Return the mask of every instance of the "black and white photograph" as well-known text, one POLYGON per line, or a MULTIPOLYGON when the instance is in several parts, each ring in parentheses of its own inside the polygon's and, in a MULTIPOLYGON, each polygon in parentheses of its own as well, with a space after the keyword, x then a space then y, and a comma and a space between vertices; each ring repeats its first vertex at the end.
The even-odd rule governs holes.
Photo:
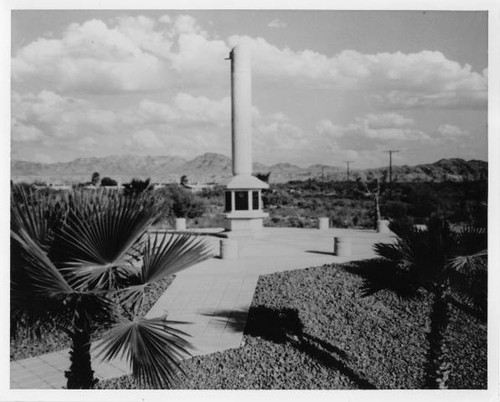
POLYGON ((5 139, 4 143, 5 219, 11 233, 3 248, 10 267, 5 283, 2 322, 9 329, 10 359, 3 362, 6 400, 161 400, 178 397, 172 391, 199 391, 193 397, 207 399, 200 391, 234 391, 211 394, 211 398, 285 398, 283 391, 324 391, 297 395, 325 400, 366 400, 420 396, 426 400, 499 400, 497 271, 493 226, 499 186, 495 187, 498 147, 498 49, 499 7, 491 1, 418 3, 356 2, 339 7, 323 2, 256 5, 125 2, 12 2, 2 7, 2 20, 9 23, 2 53, 9 54, 2 67, 5 139))

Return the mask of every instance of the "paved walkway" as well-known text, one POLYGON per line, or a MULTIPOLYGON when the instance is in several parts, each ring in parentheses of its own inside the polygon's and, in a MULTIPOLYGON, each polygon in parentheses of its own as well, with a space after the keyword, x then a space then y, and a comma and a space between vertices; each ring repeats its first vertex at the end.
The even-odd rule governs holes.
MULTIPOLYGON (((259 275, 282 271, 306 268, 331 263, 365 259, 375 255, 372 249, 373 244, 377 242, 389 242, 393 239, 390 235, 378 234, 373 231, 341 229, 331 229, 322 231, 314 229, 265 228, 265 238, 238 240, 239 256, 238 260, 222 260, 218 258, 211 259, 178 273, 174 281, 148 313, 147 317, 154 317, 168 312, 168 319, 188 322, 178 327, 190 335, 189 341, 192 345, 190 352, 193 356, 207 354, 241 346, 244 327, 259 275), (333 240, 334 236, 347 236, 351 238, 352 257, 338 257, 333 255, 333 240)), ((60 389, 67 383, 63 372, 69 368, 69 349, 28 359, 15 361, 10 363, 11 381, 11 388, 20 389, 60 389)), ((126 362, 117 360, 105 363, 93 358, 93 368, 98 379, 112 378, 131 373, 126 362)), ((220 239, 207 237, 217 253, 220 239)))

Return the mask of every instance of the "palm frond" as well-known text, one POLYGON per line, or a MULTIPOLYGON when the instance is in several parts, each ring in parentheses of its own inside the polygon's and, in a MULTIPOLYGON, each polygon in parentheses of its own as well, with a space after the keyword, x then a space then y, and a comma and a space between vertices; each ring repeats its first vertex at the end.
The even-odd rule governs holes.
POLYGON ((469 225, 462 228, 455 235, 455 240, 456 246, 455 255, 473 255, 481 252, 487 249, 487 232, 486 228, 469 225))
POLYGON ((25 230, 31 238, 43 248, 47 249, 54 236, 54 230, 60 226, 64 220, 66 211, 61 202, 62 200, 51 198, 46 195, 34 195, 20 188, 13 188, 11 196, 11 229, 15 232, 19 231, 21 228, 25 230))
POLYGON ((379 243, 375 243, 373 248, 377 255, 388 260, 395 261, 399 261, 402 257, 402 252, 400 246, 399 248, 399 243, 395 244, 379 243))
POLYGON ((146 289, 150 286, 147 284, 133 284, 117 291, 116 294, 118 298, 120 305, 128 312, 132 314, 138 310, 142 304, 146 289))
POLYGON ((149 319, 141 318, 132 321, 124 319, 113 327, 95 347, 100 350, 97 356, 105 360, 125 357, 132 368, 132 373, 135 379, 142 385, 149 385, 156 388, 169 387, 174 383, 181 369, 179 363, 181 359, 190 355, 186 348, 190 345, 184 338, 187 334, 171 326, 179 322, 169 321, 165 317, 149 319))
POLYGON ((139 273, 130 277, 131 284, 120 291, 119 295, 123 304, 127 303, 132 311, 133 311, 142 304, 145 289, 150 285, 164 278, 212 257, 212 253, 208 244, 201 236, 186 234, 188 235, 163 234, 161 235, 152 235, 155 237, 148 237, 144 247, 142 265, 139 273))
POLYGON ((486 264, 484 264, 488 254, 487 250, 483 250, 474 254, 468 255, 460 255, 449 259, 447 265, 448 268, 464 274, 471 273, 478 270, 486 269, 486 264))
POLYGON ((208 244, 202 237, 195 235, 182 235, 164 234, 162 235, 156 235, 152 241, 150 237, 145 245, 143 259, 143 264, 141 270, 141 277, 142 283, 152 283, 212 257, 212 253, 208 244))
POLYGON ((116 283, 128 275, 131 268, 132 260, 136 259, 138 251, 148 229, 154 221, 158 213, 155 208, 145 205, 141 200, 121 197, 104 202, 97 198, 81 212, 70 213, 66 223, 56 240, 59 252, 57 258, 66 273, 71 274, 71 280, 78 289, 85 287, 91 288, 104 288, 113 289, 116 283))
POLYGON ((11 289, 10 296, 11 329, 15 332, 17 325, 26 328, 34 334, 48 322, 52 322, 56 319, 63 319, 64 309, 61 302, 73 293, 73 289, 50 260, 39 244, 32 239, 25 230, 21 229, 18 233, 11 232, 11 289))
MULTIPOLYGON (((22 254, 15 259, 17 266, 12 267, 13 270, 23 271, 21 277, 29 283, 14 283, 15 288, 19 289, 25 286, 29 286, 34 296, 47 297, 54 297, 63 294, 71 293, 74 291, 67 281, 48 257, 39 244, 34 241, 24 229, 20 229, 17 233, 11 230, 11 239, 18 247, 18 249, 22 254)), ((14 279, 18 276, 14 275, 14 279)))
POLYGON ((454 242, 453 235, 447 223, 441 219, 436 218, 432 218, 427 221, 426 228, 422 229, 416 227, 409 221, 395 222, 390 228, 399 236, 393 245, 375 244, 374 249, 378 255, 397 263, 399 267, 405 270, 409 273, 408 279, 413 282, 413 286, 430 288, 436 283, 441 281, 444 274, 445 262, 453 247, 454 242))

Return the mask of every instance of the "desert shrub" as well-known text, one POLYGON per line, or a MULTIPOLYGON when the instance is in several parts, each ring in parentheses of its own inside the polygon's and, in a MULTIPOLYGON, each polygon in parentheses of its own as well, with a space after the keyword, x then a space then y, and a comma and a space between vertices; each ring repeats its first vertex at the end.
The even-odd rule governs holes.
POLYGON ((300 217, 288 217, 288 226, 292 227, 296 227, 300 228, 304 227, 304 224, 300 217))
POLYGON ((207 208, 207 203, 195 194, 188 190, 177 184, 174 184, 157 190, 155 196, 160 202, 164 203, 165 209, 162 218, 194 218, 201 217, 205 212, 207 208))
POLYGON ((400 219, 404 217, 408 214, 408 204, 400 201, 388 201, 383 204, 382 208, 382 215, 388 218, 393 219, 400 219))
POLYGON ((204 188, 201 192, 196 194, 201 198, 207 200, 207 203, 211 206, 224 207, 224 189, 222 188, 218 188, 212 189, 204 188))
POLYGON ((104 177, 101 181, 101 186, 116 186, 118 184, 116 180, 113 179, 108 177, 104 177))
POLYGON ((289 205, 293 203, 293 198, 286 190, 278 189, 274 189, 271 191, 267 191, 262 194, 262 199, 264 208, 267 208, 271 206, 285 206, 289 205))
POLYGON ((127 183, 123 184, 124 190, 124 195, 129 196, 136 196, 147 191, 149 191, 152 189, 152 185, 150 185, 150 183, 151 179, 149 178, 145 180, 141 180, 139 179, 133 178, 130 183, 127 183))
POLYGON ((221 214, 205 214, 205 215, 191 219, 188 225, 193 228, 221 228, 225 227, 226 222, 225 217, 221 214))

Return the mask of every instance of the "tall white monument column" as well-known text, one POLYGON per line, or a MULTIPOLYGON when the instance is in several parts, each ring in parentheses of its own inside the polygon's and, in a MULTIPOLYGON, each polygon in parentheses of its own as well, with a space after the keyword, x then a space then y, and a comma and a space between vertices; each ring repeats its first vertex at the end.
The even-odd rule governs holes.
POLYGON ((226 187, 225 198, 225 208, 228 233, 228 237, 255 237, 261 235, 263 224, 263 219, 269 215, 262 211, 262 204, 261 193, 262 189, 268 188, 268 184, 263 182, 252 175, 252 129, 251 72, 250 53, 248 48, 243 45, 238 45, 230 52, 231 68, 232 129, 232 159, 233 177, 226 187))
POLYGON ((245 47, 240 45, 236 47, 232 50, 230 55, 231 65, 231 87, 232 95, 231 99, 232 117, 232 159, 233 175, 252 175, 252 138, 251 115, 252 111, 251 90, 251 71, 249 50, 245 47))

